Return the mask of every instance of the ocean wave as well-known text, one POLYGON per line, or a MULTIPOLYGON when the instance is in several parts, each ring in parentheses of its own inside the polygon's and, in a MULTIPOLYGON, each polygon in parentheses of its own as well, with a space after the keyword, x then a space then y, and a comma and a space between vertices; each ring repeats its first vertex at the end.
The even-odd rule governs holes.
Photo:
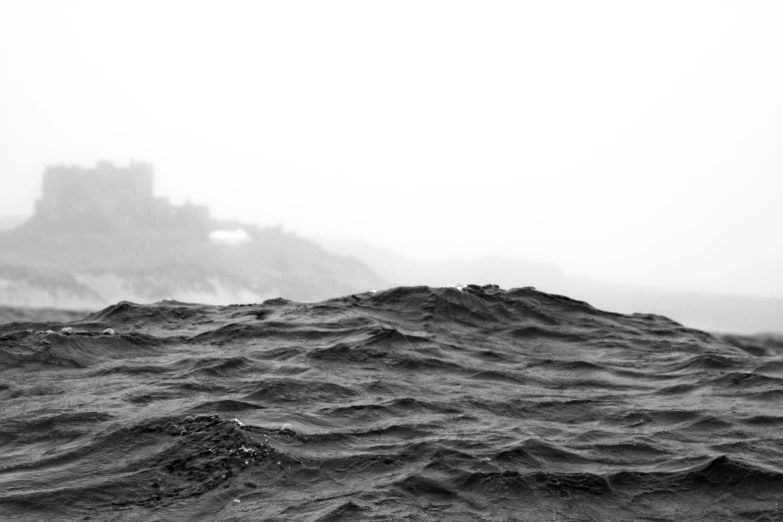
POLYGON ((783 397, 783 356, 774 337, 758 339, 713 336, 653 314, 622 315, 598 310, 587 303, 526 288, 505 291, 495 286, 462 285, 450 288, 397 288, 310 304, 277 299, 251 305, 217 307, 168 301, 147 305, 124 302, 67 324, 0 324, 0 518, 11 520, 266 520, 271 521, 404 520, 780 520, 783 485, 780 402, 783 397))

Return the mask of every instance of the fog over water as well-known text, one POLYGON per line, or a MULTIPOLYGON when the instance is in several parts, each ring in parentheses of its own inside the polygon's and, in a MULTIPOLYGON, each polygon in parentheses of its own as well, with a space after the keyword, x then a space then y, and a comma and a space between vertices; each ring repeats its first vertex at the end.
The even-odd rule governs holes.
POLYGON ((156 194, 210 206, 213 215, 285 227, 303 235, 367 241, 410 257, 478 257, 490 254, 558 265, 570 276, 696 291, 783 296, 783 204, 783 31, 783 4, 776 2, 457 2, 130 2, 30 0, 0 3, 0 216, 31 214, 47 164, 94 165, 98 159, 126 164, 132 159, 155 163, 156 194))

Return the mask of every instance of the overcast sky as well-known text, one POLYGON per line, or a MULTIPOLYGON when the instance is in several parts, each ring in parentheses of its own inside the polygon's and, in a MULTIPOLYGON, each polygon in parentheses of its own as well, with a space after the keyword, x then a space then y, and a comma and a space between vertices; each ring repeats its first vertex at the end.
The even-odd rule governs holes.
POLYGON ((421 1, 121 1, 1 0, 0 5, 0 215, 31 213, 45 166, 58 163, 92 165, 100 158, 126 164, 131 158, 155 163, 157 195, 211 205, 213 215, 284 226, 305 235, 362 238, 413 256, 501 254, 561 265, 568 274, 686 289, 783 296, 783 1, 735 1, 421 1))

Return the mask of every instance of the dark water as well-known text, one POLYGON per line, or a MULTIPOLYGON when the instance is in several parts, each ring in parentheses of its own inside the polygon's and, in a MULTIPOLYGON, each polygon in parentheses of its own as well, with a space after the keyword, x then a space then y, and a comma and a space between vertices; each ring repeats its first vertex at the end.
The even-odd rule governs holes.
POLYGON ((146 306, 122 303, 69 325, 75 334, 46 333, 63 325, 18 323, 0 325, 0 520, 207 520, 290 521, 413 520, 556 521, 783 520, 783 344, 724 341, 659 316, 610 314, 576 301, 527 289, 505 291, 490 286, 459 289, 401 288, 307 305, 276 299, 259 305, 218 307, 167 302, 146 306))

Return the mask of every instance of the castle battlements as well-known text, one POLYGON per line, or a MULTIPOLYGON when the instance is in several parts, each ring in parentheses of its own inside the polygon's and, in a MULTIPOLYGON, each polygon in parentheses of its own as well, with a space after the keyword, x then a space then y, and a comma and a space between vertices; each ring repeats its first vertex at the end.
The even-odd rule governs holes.
POLYGON ((153 193, 154 170, 152 164, 132 161, 128 167, 122 167, 106 161, 99 161, 94 168, 61 165, 48 167, 44 172, 41 198, 36 203, 34 217, 22 228, 40 233, 51 232, 55 233, 74 232, 127 234, 168 233, 206 238, 210 221, 208 207, 188 204, 179 206, 172 205, 167 198, 155 197, 153 193))

